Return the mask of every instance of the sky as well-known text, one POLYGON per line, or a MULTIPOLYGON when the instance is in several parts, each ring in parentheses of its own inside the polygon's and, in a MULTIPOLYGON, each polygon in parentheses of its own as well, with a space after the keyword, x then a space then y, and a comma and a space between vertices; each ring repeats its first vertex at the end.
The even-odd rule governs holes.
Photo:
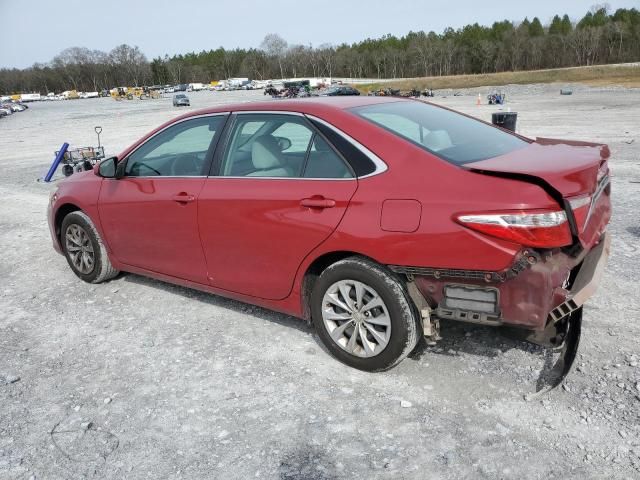
MULTIPOLYGON (((515 21, 538 16, 544 25, 557 13, 567 13, 573 19, 580 18, 597 2, 593 0, 531 0, 449 0, 445 1, 387 0, 372 0, 353 2, 346 0, 119 0, 90 1, 84 0, 0 0, 0 19, 15 18, 15 21, 3 21, 0 30, 0 68, 25 68, 37 62, 46 63, 65 48, 77 46, 108 51, 120 44, 137 45, 148 58, 217 48, 258 47, 267 33, 277 33, 291 44, 311 45, 350 43, 387 34, 404 35, 410 31, 431 30, 440 33, 447 27, 457 28, 477 22, 486 26, 503 19, 515 21)), ((610 9, 640 7, 640 0, 609 0, 610 9)))

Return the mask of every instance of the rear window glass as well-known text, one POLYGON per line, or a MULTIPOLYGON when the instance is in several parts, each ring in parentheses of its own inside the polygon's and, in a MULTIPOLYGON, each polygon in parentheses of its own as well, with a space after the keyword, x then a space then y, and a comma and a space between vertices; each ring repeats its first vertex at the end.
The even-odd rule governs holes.
POLYGON ((528 142, 516 136, 471 118, 439 107, 416 101, 401 101, 399 102, 375 104, 351 109, 355 114, 407 140, 451 163, 459 165, 482 160, 502 155, 527 146, 528 142))

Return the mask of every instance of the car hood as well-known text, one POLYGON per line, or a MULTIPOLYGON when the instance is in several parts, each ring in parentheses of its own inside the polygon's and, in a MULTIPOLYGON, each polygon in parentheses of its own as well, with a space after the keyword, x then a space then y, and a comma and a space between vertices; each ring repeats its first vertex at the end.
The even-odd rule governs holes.
POLYGON ((81 182, 85 182, 90 181, 90 182, 97 181, 101 181, 102 179, 101 177, 97 176, 93 170, 75 172, 68 177, 61 178, 58 182, 60 184, 69 184, 81 182))

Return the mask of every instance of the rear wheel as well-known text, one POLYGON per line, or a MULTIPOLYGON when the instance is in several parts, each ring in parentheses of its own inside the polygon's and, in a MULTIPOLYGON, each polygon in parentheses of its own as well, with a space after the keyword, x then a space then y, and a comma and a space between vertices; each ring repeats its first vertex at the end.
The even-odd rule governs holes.
POLYGON ((321 275, 314 286, 311 298, 312 319, 319 337, 334 356, 348 365, 365 371, 382 371, 393 367, 405 358, 413 349, 418 341, 419 323, 413 307, 400 280, 382 266, 370 260, 358 257, 349 257, 330 266, 321 275))
POLYGON ((77 276, 88 283, 100 283, 115 277, 119 272, 110 263, 106 249, 91 219, 84 212, 76 211, 67 215, 62 222, 61 231, 61 244, 66 258, 70 267, 77 276))

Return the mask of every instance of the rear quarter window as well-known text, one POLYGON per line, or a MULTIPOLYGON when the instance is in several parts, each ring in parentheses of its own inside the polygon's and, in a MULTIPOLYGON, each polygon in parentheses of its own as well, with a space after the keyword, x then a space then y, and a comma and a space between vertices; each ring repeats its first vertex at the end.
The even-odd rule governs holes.
POLYGON ((364 119, 388 131, 453 164, 460 165, 495 157, 523 148, 529 144, 526 140, 474 119, 436 106, 416 101, 401 101, 390 103, 383 103, 353 108, 349 110, 364 119))

